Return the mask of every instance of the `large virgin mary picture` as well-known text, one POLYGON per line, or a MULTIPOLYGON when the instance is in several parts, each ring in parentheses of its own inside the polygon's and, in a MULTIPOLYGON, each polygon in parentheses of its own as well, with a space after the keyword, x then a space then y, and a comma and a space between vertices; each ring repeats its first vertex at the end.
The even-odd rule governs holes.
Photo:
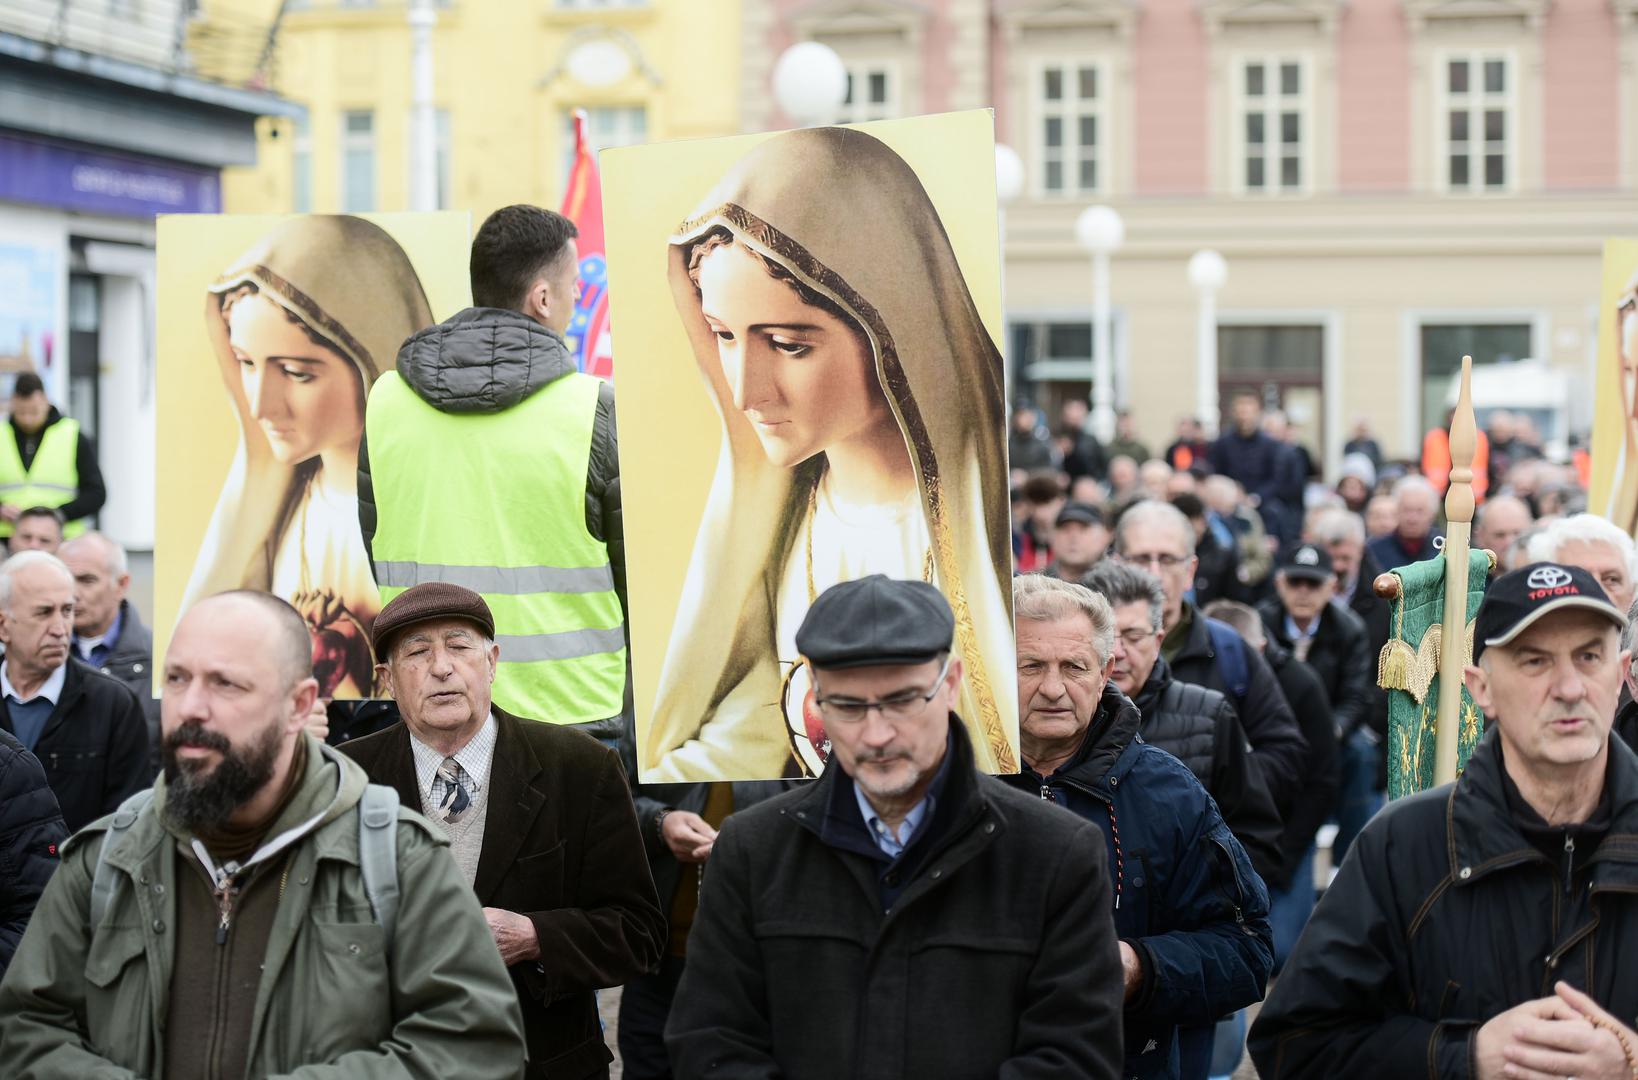
POLYGON ((649 782, 815 776, 825 768, 830 748, 794 634, 813 598, 832 584, 876 573, 931 582, 947 596, 957 617, 956 648, 966 672, 959 708, 984 769, 1001 773, 1017 769, 1002 360, 993 334, 998 294, 990 114, 976 113, 610 153, 605 171, 620 192, 634 169, 667 181, 710 168, 700 151, 720 146, 715 181, 663 234, 638 237, 619 207, 610 209, 612 301, 621 310, 620 426, 641 777, 649 782), (913 162, 984 192, 942 214, 913 162), (641 274, 662 274, 673 312, 628 309, 641 274), (693 507, 645 505, 644 492, 660 483, 681 486, 693 507), (693 374, 684 399, 649 373, 684 366, 693 374), (668 330, 640 343, 631 327, 669 321, 668 330), (691 160, 675 171, 659 159, 676 148, 691 160), (664 550, 692 538, 684 567, 664 550), (682 415, 704 410, 712 423, 702 432, 682 415), (981 277, 988 313, 979 310, 970 280, 981 277))

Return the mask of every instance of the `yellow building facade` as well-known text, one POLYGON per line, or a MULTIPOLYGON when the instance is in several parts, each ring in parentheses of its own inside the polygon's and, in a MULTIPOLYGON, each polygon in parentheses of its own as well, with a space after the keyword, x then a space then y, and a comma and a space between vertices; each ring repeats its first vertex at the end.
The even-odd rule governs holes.
MULTIPOLYGON (((495 209, 518 201, 557 208, 573 151, 572 110, 585 108, 594 147, 731 134, 740 130, 740 0, 448 0, 437 5, 433 36, 438 208, 472 211, 474 224, 495 209)), ((400 0, 298 0, 288 4, 277 34, 273 86, 286 97, 308 107, 307 121, 262 120, 257 166, 224 173, 224 207, 229 212, 353 212, 411 209, 412 49, 409 5, 400 0)))

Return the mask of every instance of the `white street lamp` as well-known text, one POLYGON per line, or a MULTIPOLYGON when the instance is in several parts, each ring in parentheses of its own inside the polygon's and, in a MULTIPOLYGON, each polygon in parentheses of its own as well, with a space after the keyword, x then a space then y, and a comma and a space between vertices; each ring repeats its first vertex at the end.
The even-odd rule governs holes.
POLYGON ((411 31, 412 51, 412 117, 411 208, 415 210, 432 210, 437 208, 436 127, 434 109, 434 78, 432 31, 438 19, 431 0, 412 0, 407 17, 411 31))
POLYGON ((1225 259, 1215 250, 1203 249, 1195 253, 1189 261, 1187 270, 1188 280, 1198 295, 1197 334, 1197 418, 1206 431, 1207 437, 1214 437, 1218 430, 1219 412, 1216 296, 1226 281, 1227 268, 1225 259))
POLYGON ((773 73, 773 92, 781 109, 796 126, 810 126, 833 122, 847 94, 847 74, 840 58, 832 48, 819 42, 809 41, 793 45, 782 53, 775 65, 773 73))
MULTIPOLYGON (((1001 267, 1001 298, 1003 337, 1008 340, 1002 350, 1004 360, 1010 364, 1010 334, 1006 329, 1006 290, 1007 206, 1021 196, 1024 185, 1024 168, 1020 156, 1008 144, 996 143, 995 151, 996 184, 999 244, 999 252, 1001 267)), ((1006 373, 1007 385, 1011 385, 1010 365, 1006 373)))
POLYGON ((1078 217, 1075 229, 1078 242, 1093 258, 1093 346, 1092 423, 1095 436, 1106 445, 1115 437, 1115 421, 1109 279, 1109 258, 1123 244, 1124 224, 1119 214, 1109 206, 1088 207, 1078 217))

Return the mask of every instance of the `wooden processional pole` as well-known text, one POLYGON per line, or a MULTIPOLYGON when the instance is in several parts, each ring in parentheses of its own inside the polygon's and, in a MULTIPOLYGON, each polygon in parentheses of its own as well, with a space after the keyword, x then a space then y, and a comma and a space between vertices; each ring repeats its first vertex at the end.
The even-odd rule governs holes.
POLYGON ((1441 785, 1456 780, 1462 692, 1466 662, 1466 635, 1471 523, 1474 515, 1473 464, 1477 448, 1476 420, 1471 399, 1471 356, 1463 356, 1460 389, 1449 432, 1450 471, 1445 503, 1447 526, 1443 552, 1445 559, 1445 580, 1442 641, 1439 665, 1440 692, 1437 706, 1434 785, 1441 785))

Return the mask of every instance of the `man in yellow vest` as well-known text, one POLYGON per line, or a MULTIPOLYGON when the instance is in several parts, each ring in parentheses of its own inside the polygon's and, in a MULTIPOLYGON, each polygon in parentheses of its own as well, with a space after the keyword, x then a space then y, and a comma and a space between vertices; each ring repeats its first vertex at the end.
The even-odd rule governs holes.
POLYGON ((76 420, 64 416, 49 402, 39 375, 31 371, 17 375, 10 403, 10 438, 0 437, 0 540, 11 536, 20 513, 34 507, 58 508, 65 522, 63 535, 70 538, 85 532, 88 518, 102 508, 107 496, 93 445, 76 420))
POLYGON ((493 691, 495 703, 515 715, 576 726, 614 746, 623 730, 626 693, 625 578, 613 388, 578 371, 563 338, 578 299, 576 226, 561 214, 520 204, 501 209, 487 219, 473 241, 470 266, 474 306, 412 336, 399 352, 396 371, 383 375, 370 390, 359 460, 358 513, 383 603, 427 580, 456 583, 482 595, 494 616, 500 655, 493 691))

